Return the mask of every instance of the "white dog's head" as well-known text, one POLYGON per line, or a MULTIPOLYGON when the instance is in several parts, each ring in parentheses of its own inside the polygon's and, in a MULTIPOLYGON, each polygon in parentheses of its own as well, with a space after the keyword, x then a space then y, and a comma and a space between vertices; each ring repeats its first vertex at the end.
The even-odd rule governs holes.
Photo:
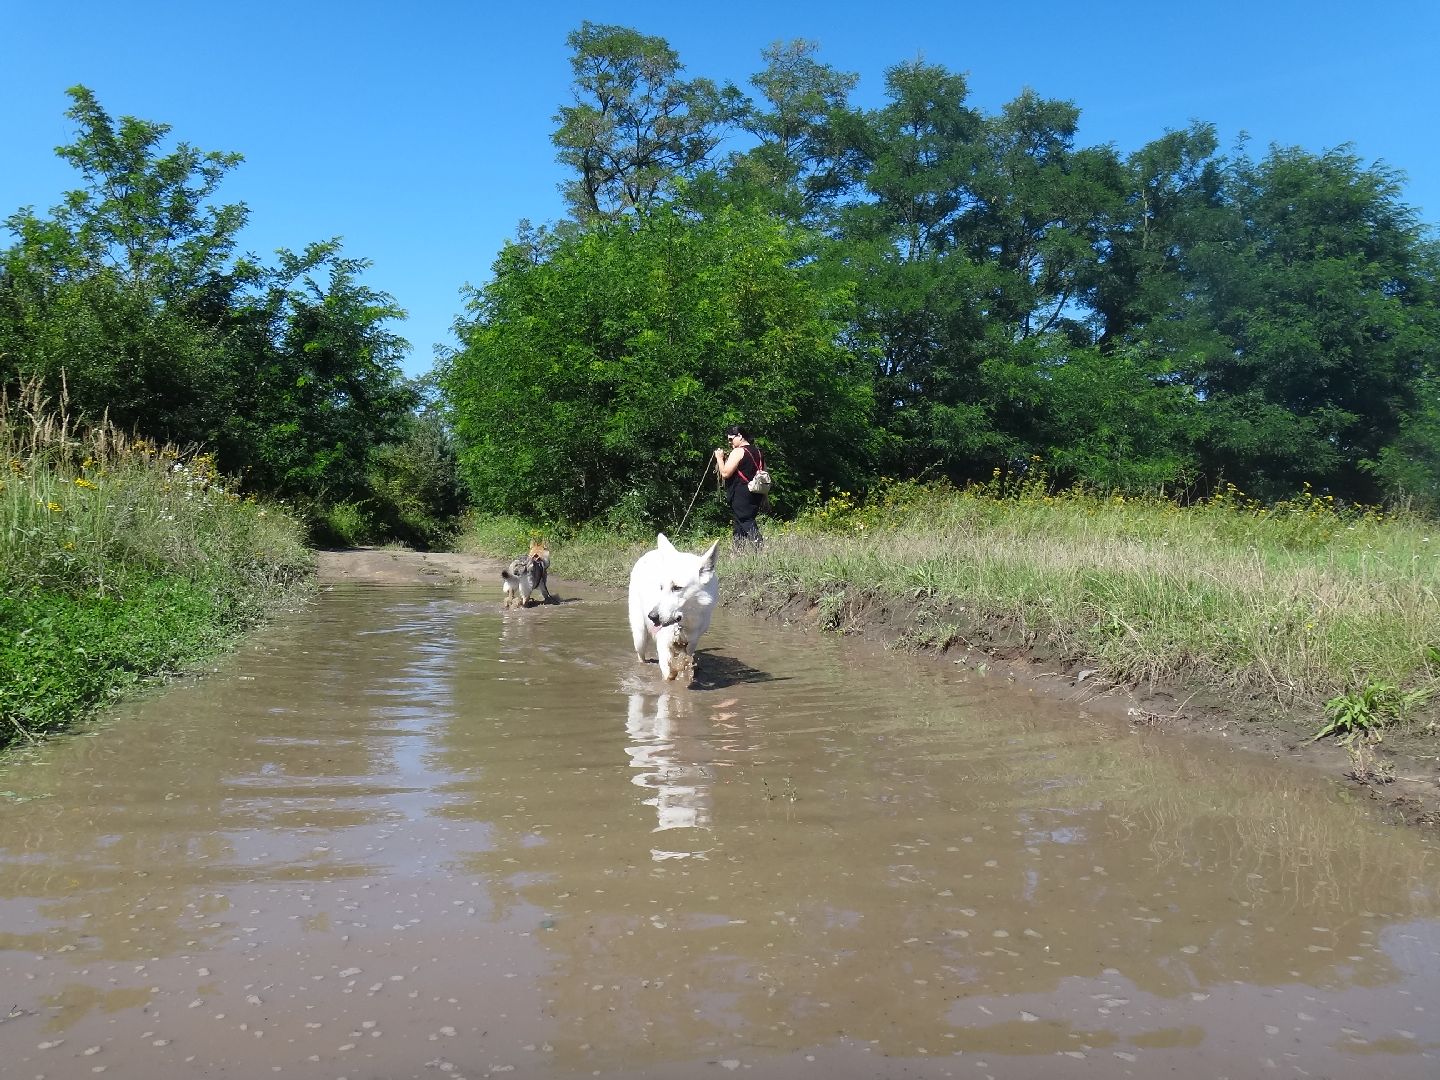
POLYGON ((657 632, 667 627, 680 626, 682 639, 706 630, 718 592, 715 576, 718 540, 702 554, 680 552, 662 532, 657 535, 656 549, 647 556, 651 562, 649 583, 653 591, 644 610, 652 631, 657 632))

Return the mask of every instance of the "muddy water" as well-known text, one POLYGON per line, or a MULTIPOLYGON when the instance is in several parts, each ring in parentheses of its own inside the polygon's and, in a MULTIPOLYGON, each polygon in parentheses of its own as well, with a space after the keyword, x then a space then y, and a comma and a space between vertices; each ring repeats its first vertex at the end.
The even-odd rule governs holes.
POLYGON ((96 733, 47 746, 34 762, 0 772, 0 1077, 296 1077, 705 1077, 734 1072, 767 1077, 1431 1077, 1440 1076, 1440 910, 1436 855, 1424 836, 1380 826, 1313 778, 1212 746, 1138 734, 993 681, 721 613, 705 643, 696 689, 668 690, 628 652, 621 601, 585 593, 560 605, 502 614, 497 590, 339 587, 210 676, 134 703, 96 733))

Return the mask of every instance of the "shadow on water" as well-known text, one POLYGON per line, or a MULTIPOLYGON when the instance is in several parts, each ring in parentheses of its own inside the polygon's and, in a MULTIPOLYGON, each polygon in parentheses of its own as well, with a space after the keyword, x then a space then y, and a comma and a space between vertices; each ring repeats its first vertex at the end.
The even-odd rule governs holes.
POLYGON ((1182 1077, 1377 1074, 1404 1080, 1440 1073, 1440 930, 1435 851, 1422 835, 1381 827, 1307 775, 1219 748, 1147 735, 958 671, 720 613, 698 659, 695 687, 669 685, 630 652, 623 602, 580 592, 558 604, 501 612, 493 589, 457 590, 339 587, 212 676, 133 704, 97 736, 52 744, 0 777, 0 901, 0 1053, 16 1075, 80 1075, 103 1063, 108 1080, 172 1075, 407 1076, 704 1076, 747 1067, 764 1076, 1182 1077))
POLYGON ((751 666, 743 660, 708 649, 702 649, 697 652, 696 661, 695 690, 719 690, 743 684, 768 683, 790 678, 788 676, 778 676, 751 666))

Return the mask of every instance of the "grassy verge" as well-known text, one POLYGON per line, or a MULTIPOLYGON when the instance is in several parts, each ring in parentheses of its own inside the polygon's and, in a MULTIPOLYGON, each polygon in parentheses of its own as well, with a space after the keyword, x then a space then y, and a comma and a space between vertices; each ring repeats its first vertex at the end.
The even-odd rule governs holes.
MULTIPOLYGON (((1183 507, 1163 499, 1129 500, 1079 491, 1052 494, 1039 479, 1011 484, 997 481, 961 491, 941 485, 892 484, 864 502, 841 495, 789 524, 768 523, 765 551, 726 558, 724 596, 805 606, 822 629, 862 629, 882 612, 905 611, 903 641, 918 647, 1024 650, 1091 668, 1117 684, 1202 690, 1248 707, 1340 721, 1332 736, 1378 738, 1382 730, 1434 734, 1433 701, 1440 681, 1440 537, 1424 519, 1372 510, 1345 510, 1308 493, 1276 506, 1259 506, 1232 488, 1206 503, 1183 507)), ((581 529, 556 537, 556 574, 621 585, 633 557, 654 540, 581 529)), ((466 541, 490 555, 512 554, 531 528, 525 523, 502 519, 472 526, 466 541)), ((671 537, 695 549, 714 537, 671 537)))
POLYGON ((311 561, 300 524, 281 509, 261 506, 226 489, 208 457, 132 439, 105 423, 77 428, 60 403, 50 404, 31 386, 16 401, 0 396, 0 748, 63 730, 136 683, 186 669, 217 650, 306 585, 311 561))

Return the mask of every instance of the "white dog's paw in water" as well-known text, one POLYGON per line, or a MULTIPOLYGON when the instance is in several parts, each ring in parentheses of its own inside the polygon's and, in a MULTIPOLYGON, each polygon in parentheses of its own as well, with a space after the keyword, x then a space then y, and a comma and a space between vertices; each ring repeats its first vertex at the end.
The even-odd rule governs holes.
POLYGON ((635 651, 640 661, 658 660, 663 679, 691 681, 694 675, 694 655, 700 638, 708 628, 718 596, 719 583, 715 571, 718 541, 702 554, 679 552, 663 533, 657 535, 656 547, 642 555, 632 569, 629 587, 629 617, 635 651))

